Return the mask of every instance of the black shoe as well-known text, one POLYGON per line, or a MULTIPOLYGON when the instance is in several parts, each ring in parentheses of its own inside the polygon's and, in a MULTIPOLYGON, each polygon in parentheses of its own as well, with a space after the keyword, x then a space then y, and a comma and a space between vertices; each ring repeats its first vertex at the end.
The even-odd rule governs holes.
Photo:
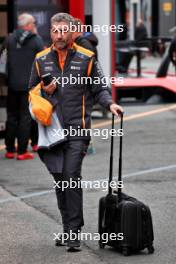
POLYGON ((79 236, 80 230, 76 230, 75 232, 71 230, 70 231, 68 234, 69 234, 69 238, 67 242, 67 246, 66 248, 68 252, 76 252, 81 250, 81 244, 79 238, 79 236))
POLYGON ((55 246, 59 247, 60 246, 66 246, 68 241, 68 237, 64 237, 64 233, 63 233, 58 236, 60 237, 55 240, 55 246))
POLYGON ((74 252, 81 251, 81 247, 80 240, 76 239, 74 240, 69 240, 67 243, 67 247, 66 248, 68 252, 74 252))

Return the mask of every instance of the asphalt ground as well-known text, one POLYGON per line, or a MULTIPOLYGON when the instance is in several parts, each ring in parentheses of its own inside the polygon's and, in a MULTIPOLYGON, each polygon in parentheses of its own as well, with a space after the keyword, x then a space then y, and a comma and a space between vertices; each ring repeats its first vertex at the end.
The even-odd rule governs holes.
MULTIPOLYGON (((146 105, 124 106, 125 114, 123 145, 123 162, 124 192, 136 197, 150 206, 153 218, 155 241, 154 239, 155 253, 149 256, 145 250, 139 254, 127 257, 123 256, 111 248, 107 247, 103 250, 99 249, 97 240, 86 240, 82 241, 82 251, 78 253, 67 253, 64 247, 58 248, 54 246, 54 237, 53 233, 61 232, 61 219, 57 209, 55 194, 53 191, 53 182, 51 177, 44 166, 36 155, 35 159, 27 161, 7 160, 4 157, 3 141, 0 141, 1 145, 0 158, 0 235, 0 263, 4 264, 7 263, 20 264, 37 263, 78 263, 141 264, 175 264, 176 262, 176 185, 176 150, 175 146, 176 142, 176 124, 175 120, 176 114, 176 105, 171 104, 167 105, 146 105)), ((84 180, 100 180, 107 179, 109 167, 110 139, 105 140, 94 136, 93 143, 97 153, 86 156, 84 161, 82 175, 84 180)), ((104 196, 107 193, 101 189, 84 189, 84 209, 85 225, 82 232, 87 232, 92 234, 97 233, 98 211, 98 202, 100 197, 104 196)), ((93 119, 93 126, 96 128, 110 128, 111 123, 111 119, 106 120, 98 119, 93 119)), ((114 167, 114 177, 117 177, 118 167, 118 154, 119 138, 115 136, 114 167)), ((120 124, 116 124, 117 129, 120 124)))

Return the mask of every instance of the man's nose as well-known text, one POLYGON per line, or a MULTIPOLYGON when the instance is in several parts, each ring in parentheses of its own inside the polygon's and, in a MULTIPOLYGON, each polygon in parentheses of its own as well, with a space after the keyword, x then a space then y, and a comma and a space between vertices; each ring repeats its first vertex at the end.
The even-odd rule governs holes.
POLYGON ((57 31, 57 39, 62 39, 63 35, 61 31, 57 31))

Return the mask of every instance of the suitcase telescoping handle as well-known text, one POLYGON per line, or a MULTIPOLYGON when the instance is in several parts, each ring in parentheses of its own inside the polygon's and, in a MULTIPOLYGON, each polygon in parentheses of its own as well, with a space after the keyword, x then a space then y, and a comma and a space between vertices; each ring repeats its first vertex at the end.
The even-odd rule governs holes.
MULTIPOLYGON (((114 143, 114 136, 111 135, 111 141, 110 156, 110 160, 109 177, 109 187, 108 194, 112 194, 111 182, 113 177, 113 159, 114 143)), ((119 151, 119 163, 118 180, 119 182, 122 181, 122 142, 123 136, 120 136, 119 151)), ((123 113, 121 113, 120 118, 121 116, 120 123, 120 128, 122 132, 123 126, 123 113)), ((118 188, 118 199, 120 202, 121 198, 121 188, 118 188)), ((114 128, 114 114, 112 114, 112 132, 114 128)))

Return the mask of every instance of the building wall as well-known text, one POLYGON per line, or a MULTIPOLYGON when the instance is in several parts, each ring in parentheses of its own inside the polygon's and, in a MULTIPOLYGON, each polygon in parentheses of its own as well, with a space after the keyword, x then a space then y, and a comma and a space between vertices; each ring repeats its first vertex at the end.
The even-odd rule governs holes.
POLYGON ((176 1, 174 0, 160 0, 159 4, 159 33, 161 36, 165 36, 167 37, 172 34, 170 34, 170 29, 176 25, 176 11, 175 13, 176 7, 176 1))
MULTIPOLYGON (((112 62, 111 53, 111 33, 109 32, 106 33, 108 34, 104 34, 103 32, 96 32, 96 36, 98 37, 99 43, 98 48, 99 60, 102 66, 105 76, 110 77, 111 75, 111 66, 112 62)), ((111 11, 112 13, 111 6, 111 1, 103 0, 95 0, 97 1, 93 1, 93 25, 111 25, 111 11)))

